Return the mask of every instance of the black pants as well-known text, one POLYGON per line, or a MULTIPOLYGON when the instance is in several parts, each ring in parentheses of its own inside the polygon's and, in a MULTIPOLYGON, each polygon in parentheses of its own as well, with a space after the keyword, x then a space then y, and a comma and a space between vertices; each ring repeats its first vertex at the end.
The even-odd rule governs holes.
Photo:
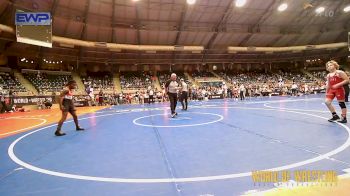
POLYGON ((347 84, 343 86, 345 91, 345 102, 348 102, 349 93, 350 89, 349 91, 349 85, 347 84))
POLYGON ((6 102, 0 102, 0 111, 1 109, 0 113, 5 113, 3 112, 7 111, 7 107, 5 103, 6 102))
POLYGON ((181 93, 180 101, 182 105, 182 109, 183 109, 187 110, 188 102, 188 92, 184 91, 181 93), (185 105, 184 103, 185 101, 185 105))
POLYGON ((67 116, 69 112, 72 116, 74 120, 77 129, 79 127, 78 122, 78 116, 77 118, 75 107, 72 101, 70 100, 63 100, 63 107, 64 107, 62 111, 62 116, 59 122, 58 121, 57 131, 60 131, 63 124, 67 117, 67 116))
POLYGON ((245 96, 244 98, 244 91, 240 91, 240 100, 244 100, 245 96))
POLYGON ((171 114, 174 114, 175 112, 176 107, 177 103, 177 93, 168 93, 169 98, 170 102, 171 114))
POLYGON ((152 103, 154 103, 154 95, 149 95, 149 104, 152 103))
POLYGON ((44 104, 46 108, 47 108, 51 109, 52 105, 52 103, 50 102, 45 102, 44 104))

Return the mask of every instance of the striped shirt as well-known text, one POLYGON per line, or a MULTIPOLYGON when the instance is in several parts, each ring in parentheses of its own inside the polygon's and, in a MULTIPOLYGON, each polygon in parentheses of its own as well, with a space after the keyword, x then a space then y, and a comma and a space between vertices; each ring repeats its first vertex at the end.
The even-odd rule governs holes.
POLYGON ((165 85, 165 88, 167 88, 169 93, 177 93, 177 88, 179 85, 177 81, 169 80, 168 80, 165 85))

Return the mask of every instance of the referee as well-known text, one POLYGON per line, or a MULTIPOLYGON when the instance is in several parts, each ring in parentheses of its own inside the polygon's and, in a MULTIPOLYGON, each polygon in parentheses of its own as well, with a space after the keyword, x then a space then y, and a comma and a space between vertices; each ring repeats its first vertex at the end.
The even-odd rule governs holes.
POLYGON ((177 114, 175 110, 176 110, 177 100, 177 90, 179 86, 179 83, 175 80, 177 79, 177 75, 174 73, 172 73, 171 76, 170 80, 168 80, 165 84, 165 90, 168 95, 170 102, 171 113, 171 117, 174 118, 177 114))
POLYGON ((188 83, 187 85, 183 78, 179 81, 182 81, 180 82, 181 86, 181 92, 182 90, 181 94, 180 101, 182 105, 182 110, 186 110, 185 111, 187 110, 188 102, 188 83))

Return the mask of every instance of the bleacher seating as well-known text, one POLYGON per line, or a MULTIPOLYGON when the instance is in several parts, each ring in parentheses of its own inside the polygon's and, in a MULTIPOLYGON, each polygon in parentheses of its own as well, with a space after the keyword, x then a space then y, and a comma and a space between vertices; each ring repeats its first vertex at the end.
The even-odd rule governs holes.
POLYGON ((177 79, 180 80, 180 79, 184 79, 186 83, 190 86, 192 86, 192 84, 188 79, 183 72, 158 72, 158 77, 160 84, 161 87, 164 88, 166 81, 170 79, 171 74, 174 73, 177 75, 177 79))
POLYGON ((58 92, 61 91, 68 82, 68 81, 72 80, 72 76, 71 75, 63 74, 54 74, 44 73, 36 72, 38 73, 29 72, 25 72, 27 73, 23 73, 23 76, 32 83, 37 90, 38 90, 39 94, 46 94, 54 92, 58 92))
POLYGON ((194 71, 196 72, 192 72, 191 75, 194 79, 200 78, 211 77, 215 77, 211 72, 201 71, 203 72, 194 71))
POLYGON ((10 73, 6 72, 0 72, 0 86, 2 86, 2 89, 5 90, 12 90, 14 92, 26 92, 26 90, 24 86, 19 82, 17 78, 10 73))
POLYGON ((82 81, 85 86, 85 87, 90 86, 91 86, 95 89, 105 90, 112 91, 114 90, 114 85, 113 81, 112 76, 105 73, 98 73, 94 74, 89 74, 88 76, 84 77, 82 77, 82 81))
POLYGON ((314 79, 315 78, 322 81, 325 81, 326 75, 327 77, 327 72, 325 71, 314 71, 310 73, 313 75, 314 79))
POLYGON ((145 73, 129 72, 124 72, 120 74, 120 80, 121 86, 123 90, 134 90, 147 89, 150 85, 152 89, 153 87, 154 89, 154 83, 153 85, 154 79, 151 74, 144 72, 145 73))

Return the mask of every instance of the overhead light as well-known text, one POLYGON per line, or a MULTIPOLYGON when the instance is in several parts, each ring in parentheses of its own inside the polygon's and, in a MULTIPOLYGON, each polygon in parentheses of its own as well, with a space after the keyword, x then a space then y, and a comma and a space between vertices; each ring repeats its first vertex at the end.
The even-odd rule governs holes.
POLYGON ((242 7, 246 4, 246 0, 236 0, 235 5, 237 7, 242 7))
POLYGON ((32 60, 31 63, 34 63, 32 60))
POLYGON ((63 63, 63 61, 61 61, 59 62, 63 63))
POLYGON ((140 0, 133 0, 134 2, 138 2, 140 0))
POLYGON ((319 7, 314 11, 319 14, 320 13, 324 12, 325 10, 325 8, 323 7, 319 7))
POLYGON ((283 12, 284 11, 288 8, 288 4, 286 3, 281 4, 278 8, 278 11, 283 12))
POLYGON ((195 4, 196 0, 187 0, 187 4, 191 5, 195 4))
POLYGON ((346 6, 343 10, 345 12, 350 12, 350 5, 346 6))

